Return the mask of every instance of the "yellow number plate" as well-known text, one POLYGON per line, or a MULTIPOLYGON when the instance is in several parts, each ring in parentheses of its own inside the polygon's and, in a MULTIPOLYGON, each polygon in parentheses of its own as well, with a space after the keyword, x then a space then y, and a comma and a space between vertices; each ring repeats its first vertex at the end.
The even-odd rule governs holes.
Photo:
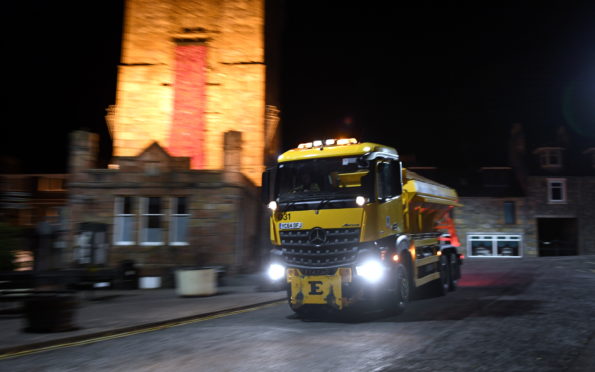
POLYGON ((337 275, 319 276, 293 276, 289 278, 291 285, 291 304, 324 304, 341 309, 342 305, 341 278, 337 271, 337 275))

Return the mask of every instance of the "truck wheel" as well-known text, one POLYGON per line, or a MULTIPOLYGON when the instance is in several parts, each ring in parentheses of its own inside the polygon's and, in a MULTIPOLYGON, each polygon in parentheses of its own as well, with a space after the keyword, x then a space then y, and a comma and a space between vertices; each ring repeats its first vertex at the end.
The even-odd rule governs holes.
POLYGON ((398 265, 396 268, 395 281, 394 286, 394 290, 389 293, 389 306, 391 311, 397 314, 403 313, 407 302, 409 302, 411 293, 411 285, 407 271, 406 267, 402 265, 398 265))
POLYGON ((440 256, 439 265, 440 278, 435 280, 431 282, 430 286, 431 294, 435 296, 445 296, 449 289, 449 284, 451 280, 449 261, 445 255, 440 256))
POLYGON ((291 286, 287 285, 286 289, 287 297, 287 301, 288 305, 293 312, 294 312, 296 316, 301 317, 305 315, 306 311, 306 309, 302 306, 296 306, 291 303, 291 286))
POLYGON ((294 316, 297 318, 307 318, 311 315, 311 311, 305 306, 300 307, 298 308, 294 308, 294 307, 290 305, 291 310, 294 312, 294 316))
POLYGON ((448 259, 449 263, 449 280, 448 285, 449 283, 448 290, 451 291, 455 291, 457 287, 457 272, 459 268, 458 265, 457 260, 457 256, 454 254, 450 254, 448 259))

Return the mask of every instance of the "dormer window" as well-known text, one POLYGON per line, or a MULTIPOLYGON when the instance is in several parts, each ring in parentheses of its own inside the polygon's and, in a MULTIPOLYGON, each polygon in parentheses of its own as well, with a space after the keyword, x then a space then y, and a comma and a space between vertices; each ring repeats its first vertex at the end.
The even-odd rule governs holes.
POLYGON ((539 148, 534 151, 535 154, 539 156, 539 161, 542 168, 562 168, 562 152, 563 148, 559 147, 542 147, 544 148, 539 148))

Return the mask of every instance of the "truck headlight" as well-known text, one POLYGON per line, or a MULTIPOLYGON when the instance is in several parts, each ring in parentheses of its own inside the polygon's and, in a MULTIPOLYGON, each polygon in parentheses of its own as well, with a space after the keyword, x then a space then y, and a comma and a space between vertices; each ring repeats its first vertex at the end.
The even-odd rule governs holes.
POLYGON ((284 277, 285 273, 285 267, 282 265, 276 263, 272 263, 269 267, 267 272, 269 277, 272 281, 276 281, 284 277))
POLYGON ((356 203, 358 206, 362 206, 366 203, 366 199, 362 196, 357 196, 356 199, 356 203))
POLYGON ((356 266, 356 271, 357 275, 362 277, 369 282, 374 283, 378 282, 383 277, 385 268, 380 261, 376 260, 368 260, 361 264, 356 266))

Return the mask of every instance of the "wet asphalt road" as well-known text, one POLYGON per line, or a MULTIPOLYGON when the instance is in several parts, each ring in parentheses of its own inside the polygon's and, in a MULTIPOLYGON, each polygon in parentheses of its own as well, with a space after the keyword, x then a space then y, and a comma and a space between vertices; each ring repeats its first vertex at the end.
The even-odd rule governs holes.
POLYGON ((0 371, 322 371, 581 371, 588 344, 595 334, 595 256, 565 258, 468 260, 459 289, 444 297, 423 299, 410 303, 405 313, 398 316, 371 314, 357 321, 337 321, 331 318, 305 321, 295 318, 285 304, 255 311, 164 330, 0 361, 0 371))

